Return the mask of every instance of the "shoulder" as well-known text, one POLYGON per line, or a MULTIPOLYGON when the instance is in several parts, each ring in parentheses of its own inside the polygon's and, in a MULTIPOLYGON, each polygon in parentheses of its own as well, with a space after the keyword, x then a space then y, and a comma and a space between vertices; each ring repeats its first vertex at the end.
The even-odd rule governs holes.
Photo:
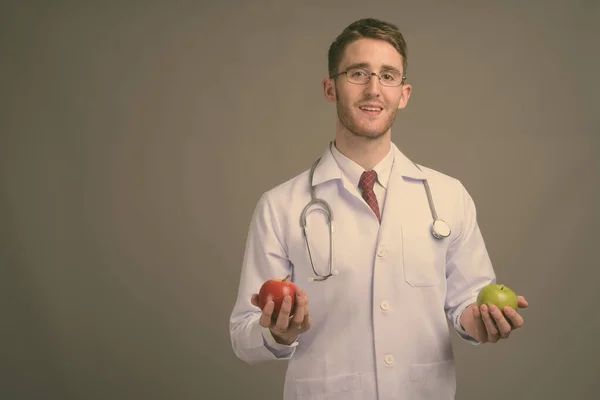
POLYGON ((309 182, 309 177, 310 169, 307 169, 261 193, 258 203, 258 208, 263 208, 267 207, 279 213, 288 209, 292 204, 310 197, 309 182))
POLYGON ((432 191, 441 192, 445 199, 452 195, 452 192, 459 192, 465 188, 459 179, 446 173, 442 172, 427 165, 419 163, 404 153, 393 143, 393 148, 395 151, 395 163, 397 160, 398 166, 397 170, 405 179, 421 182, 424 178, 432 191))
POLYGON ((309 194, 309 177, 310 169, 308 169, 274 186, 266 191, 263 195, 275 201, 282 201, 291 200, 290 196, 295 196, 301 193, 305 193, 309 194))
POLYGON ((278 184, 271 188, 261 193, 255 205, 251 220, 250 231, 254 234, 269 236, 273 235, 278 238, 283 248, 287 248, 287 243, 292 227, 297 225, 303 209, 310 200, 309 179, 309 170, 306 170, 287 180, 278 184))
POLYGON ((469 191, 463 182, 459 178, 440 171, 425 165, 417 164, 422 171, 426 178, 431 192, 438 199, 446 204, 446 206, 461 214, 475 212, 475 205, 469 191))
POLYGON ((417 164, 422 171, 428 181, 431 185, 435 185, 442 189, 447 190, 457 190, 461 191, 465 189, 464 185, 460 179, 456 177, 440 171, 428 166, 420 164, 417 164))

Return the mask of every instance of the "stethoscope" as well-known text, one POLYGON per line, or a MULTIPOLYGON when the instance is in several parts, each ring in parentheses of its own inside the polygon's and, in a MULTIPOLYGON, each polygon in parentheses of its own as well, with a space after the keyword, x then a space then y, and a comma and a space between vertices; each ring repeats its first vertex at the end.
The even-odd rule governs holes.
MULTIPOLYGON (((315 276, 307 278, 310 281, 323 281, 334 275, 338 275, 338 271, 333 269, 333 246, 334 224, 334 216, 332 208, 327 201, 316 197, 316 191, 313 185, 313 180, 314 172, 321 159, 321 157, 314 162, 311 168, 309 175, 309 185, 311 192, 311 200, 304 208, 300 217, 300 223, 306 243, 310 261, 315 276), (306 216, 310 207, 320 205, 324 208, 319 208, 319 210, 325 213, 329 229, 329 236, 330 242, 329 271, 327 275, 320 275, 315 269, 309 244, 308 239, 306 216)), ((451 234, 451 230, 448 224, 443 220, 438 217, 432 197, 429 185, 427 179, 422 180, 425 189, 433 221, 431 227, 431 233, 433 237, 439 240, 446 238, 451 234)), ((413 162, 418 169, 422 171, 420 167, 413 162)))

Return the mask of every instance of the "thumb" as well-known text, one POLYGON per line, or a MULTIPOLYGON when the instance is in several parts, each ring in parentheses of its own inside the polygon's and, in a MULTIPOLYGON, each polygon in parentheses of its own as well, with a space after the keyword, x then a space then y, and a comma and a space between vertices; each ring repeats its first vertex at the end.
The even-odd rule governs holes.
POLYGON ((523 296, 518 296, 518 307, 521 308, 526 308, 528 307, 528 303, 523 296))

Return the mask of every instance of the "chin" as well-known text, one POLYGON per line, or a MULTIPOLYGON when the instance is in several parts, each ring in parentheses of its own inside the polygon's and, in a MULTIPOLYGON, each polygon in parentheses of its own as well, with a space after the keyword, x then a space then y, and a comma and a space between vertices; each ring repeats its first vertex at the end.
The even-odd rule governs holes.
POLYGON ((368 132, 363 135, 364 136, 370 139, 374 139, 372 140, 378 139, 386 135, 386 131, 382 131, 384 132, 368 132))
POLYGON ((365 137, 369 138, 376 139, 385 135, 389 130, 390 126, 383 126, 379 127, 357 127, 353 131, 354 134, 365 137))
POLYGON ((375 140, 383 136, 388 133, 393 121, 385 120, 370 120, 366 121, 359 117, 353 116, 349 118, 345 115, 340 114, 339 122, 345 127, 347 132, 352 136, 375 140))
POLYGON ((347 127, 347 131, 349 135, 358 138, 363 138, 367 140, 376 140, 384 136, 388 132, 386 131, 366 131, 359 129, 354 129, 350 128, 349 130, 347 127))

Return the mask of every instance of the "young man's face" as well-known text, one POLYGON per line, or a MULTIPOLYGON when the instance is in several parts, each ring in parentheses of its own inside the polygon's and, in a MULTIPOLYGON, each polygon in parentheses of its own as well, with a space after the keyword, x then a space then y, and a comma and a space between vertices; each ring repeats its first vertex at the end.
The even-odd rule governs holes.
MULTIPOLYGON (((397 110, 406 106, 411 89, 410 85, 405 84, 395 87, 383 86, 376 76, 371 76, 369 83, 362 85, 348 82, 346 75, 342 74, 334 79, 325 79, 324 84, 325 93, 328 100, 337 102, 337 109, 339 121, 348 132, 353 135, 377 139, 388 132, 395 119, 397 110)), ((347 46, 339 67, 338 72, 344 71, 351 67, 358 65, 368 72, 373 72, 384 75, 384 79, 390 76, 384 73, 393 69, 398 70, 400 78, 403 74, 402 57, 392 45, 382 40, 366 39, 360 39, 347 46)))

